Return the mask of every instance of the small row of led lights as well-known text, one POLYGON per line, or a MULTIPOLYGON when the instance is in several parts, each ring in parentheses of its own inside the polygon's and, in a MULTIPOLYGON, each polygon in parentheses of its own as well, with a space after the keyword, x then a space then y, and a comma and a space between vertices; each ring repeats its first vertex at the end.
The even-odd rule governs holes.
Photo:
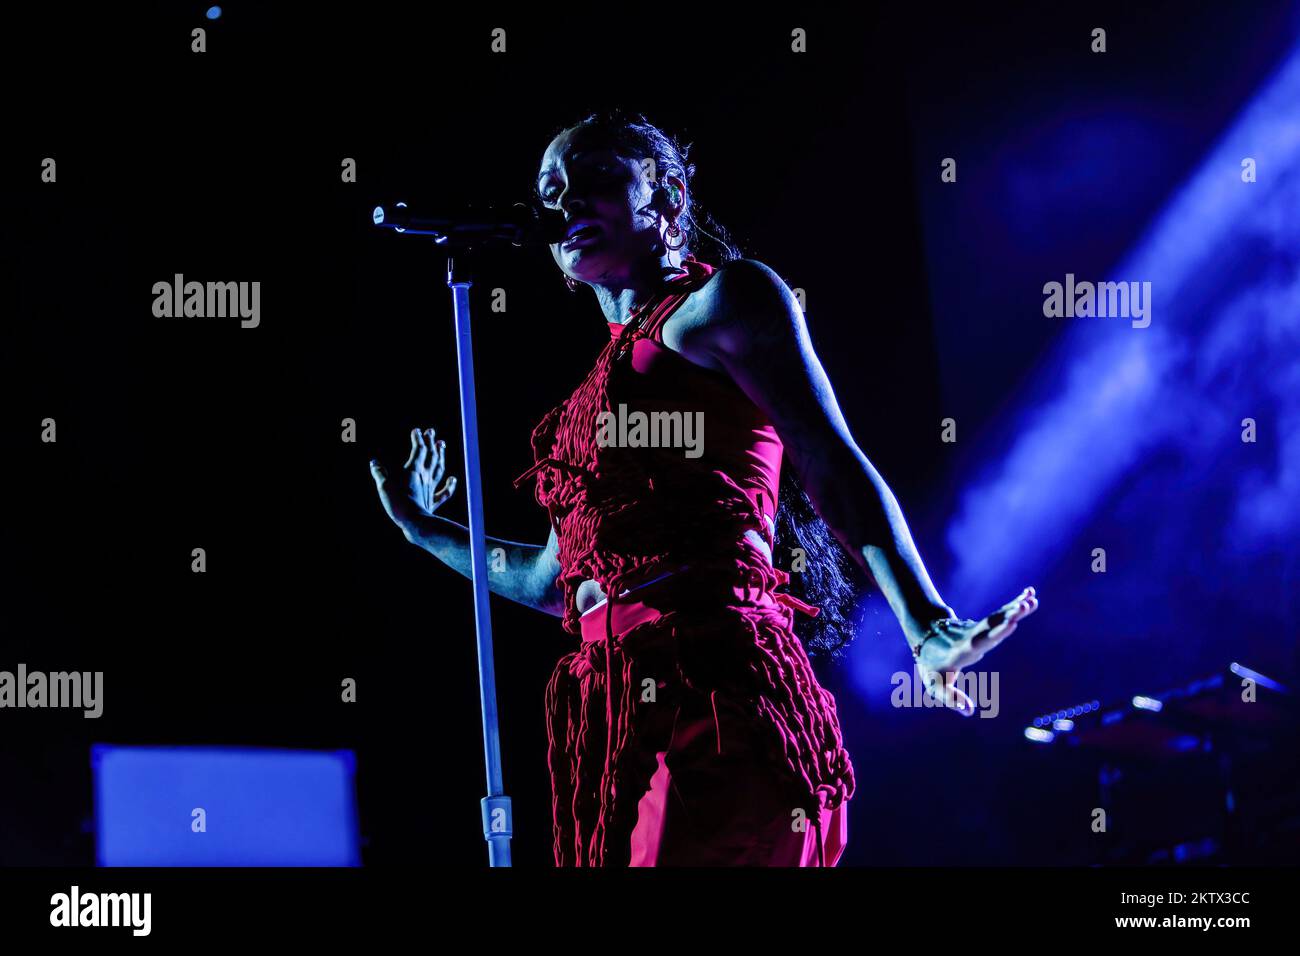
POLYGON ((1054 713, 1038 717, 1033 722, 1033 727, 1040 728, 1050 725, 1059 730, 1069 730, 1073 727, 1072 718, 1100 709, 1099 701, 1093 700, 1091 702, 1063 709, 1054 713))
POLYGON ((1029 741, 1040 743, 1050 743, 1055 739, 1056 733, 1068 732, 1074 729, 1074 717, 1089 713, 1100 708, 1099 701, 1095 700, 1087 703, 1063 709, 1055 713, 1035 718, 1032 726, 1025 729, 1024 734, 1029 741), (1050 726, 1052 730, 1045 729, 1050 726))

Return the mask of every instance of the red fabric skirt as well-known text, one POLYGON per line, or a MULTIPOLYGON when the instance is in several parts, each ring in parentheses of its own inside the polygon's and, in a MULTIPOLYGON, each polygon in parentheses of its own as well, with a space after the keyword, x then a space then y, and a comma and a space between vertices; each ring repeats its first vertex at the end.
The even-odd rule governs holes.
MULTIPOLYGON (((761 726, 745 708, 722 691, 707 692, 685 685, 676 666, 676 640, 681 628, 690 628, 690 614, 675 614, 673 628, 655 625, 681 606, 682 585, 690 585, 690 572, 680 572, 637 589, 611 604, 602 603, 581 617, 582 649, 560 662, 567 678, 594 682, 603 679, 605 645, 611 625, 617 646, 637 628, 626 690, 635 698, 634 731, 620 765, 635 768, 623 776, 625 792, 617 794, 619 804, 628 808, 636 820, 619 829, 619 840, 631 826, 630 847, 619 847, 610 859, 633 866, 835 866, 847 841, 847 801, 832 809, 816 804, 772 755, 761 726)), ((735 604, 748 608, 783 603, 784 596, 756 588, 732 587, 735 604)), ((557 842, 560 838, 559 816, 570 811, 557 800, 557 842)))

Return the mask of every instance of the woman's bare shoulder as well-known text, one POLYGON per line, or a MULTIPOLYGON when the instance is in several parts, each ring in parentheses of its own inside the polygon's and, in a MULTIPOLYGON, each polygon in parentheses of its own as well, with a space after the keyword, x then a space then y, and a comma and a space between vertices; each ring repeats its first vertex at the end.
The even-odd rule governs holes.
POLYGON ((735 259, 720 265, 710 278, 691 298, 691 308, 675 331, 684 349, 703 354, 715 352, 719 337, 736 335, 765 337, 768 332, 778 335, 787 333, 791 319, 799 315, 797 298, 778 274, 763 262, 752 259, 735 259))
POLYGON ((798 310, 793 295, 777 274, 764 263, 750 259, 736 259, 723 263, 699 289, 695 290, 664 324, 661 335, 663 344, 695 364, 718 371, 724 370, 717 352, 727 338, 761 340, 779 335, 788 328, 792 308, 798 310))

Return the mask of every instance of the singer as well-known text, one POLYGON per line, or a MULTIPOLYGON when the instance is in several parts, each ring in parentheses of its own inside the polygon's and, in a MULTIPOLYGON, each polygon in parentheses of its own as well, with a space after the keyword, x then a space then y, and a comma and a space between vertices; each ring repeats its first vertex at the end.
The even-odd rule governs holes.
MULTIPOLYGON (((488 538, 488 547, 505 549, 507 571, 489 575, 493 592, 558 617, 580 646, 560 659, 546 690, 556 865, 835 865, 844 849, 854 777, 833 698, 815 677, 806 648, 833 654, 850 641, 850 559, 882 589, 915 656, 920 675, 937 699, 966 716, 975 709, 957 679, 1038 607, 1032 587, 981 620, 961 618, 944 602, 923 565, 894 495, 851 436, 810 339, 796 298, 771 268, 738 256, 723 231, 694 203, 687 150, 643 118, 614 111, 590 116, 556 136, 543 154, 535 190, 541 202, 565 218, 564 238, 549 248, 570 289, 590 288, 611 333, 584 382, 532 432, 535 463, 515 484, 535 478, 535 495, 552 522, 545 546, 488 538), (624 405, 638 412, 702 414, 708 426, 701 456, 685 456, 680 449, 598 441, 598 422, 624 405)), ((398 476, 371 462, 382 505, 407 538, 464 575, 470 571, 467 529, 434 513, 456 488, 445 472, 445 443, 427 428, 413 431, 410 455, 398 476)))

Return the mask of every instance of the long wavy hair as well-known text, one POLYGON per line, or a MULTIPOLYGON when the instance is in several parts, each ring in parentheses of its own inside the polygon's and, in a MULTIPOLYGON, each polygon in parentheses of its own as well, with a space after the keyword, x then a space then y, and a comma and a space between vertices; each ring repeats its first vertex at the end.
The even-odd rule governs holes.
MULTIPOLYGON (((796 614, 796 633, 809 653, 837 658, 854 637, 855 625, 853 618, 858 592, 851 579, 852 562, 815 508, 790 467, 781 469, 773 564, 791 574, 790 593, 822 609, 815 619, 796 614)), ((697 168, 689 160, 690 144, 682 144, 640 114, 613 109, 590 114, 578 122, 558 130, 555 134, 580 128, 615 150, 622 157, 638 160, 653 158, 658 176, 674 175, 687 185, 682 210, 677 222, 686 235, 681 252, 716 265, 740 258, 742 254, 727 231, 696 203, 692 183, 697 168)))

